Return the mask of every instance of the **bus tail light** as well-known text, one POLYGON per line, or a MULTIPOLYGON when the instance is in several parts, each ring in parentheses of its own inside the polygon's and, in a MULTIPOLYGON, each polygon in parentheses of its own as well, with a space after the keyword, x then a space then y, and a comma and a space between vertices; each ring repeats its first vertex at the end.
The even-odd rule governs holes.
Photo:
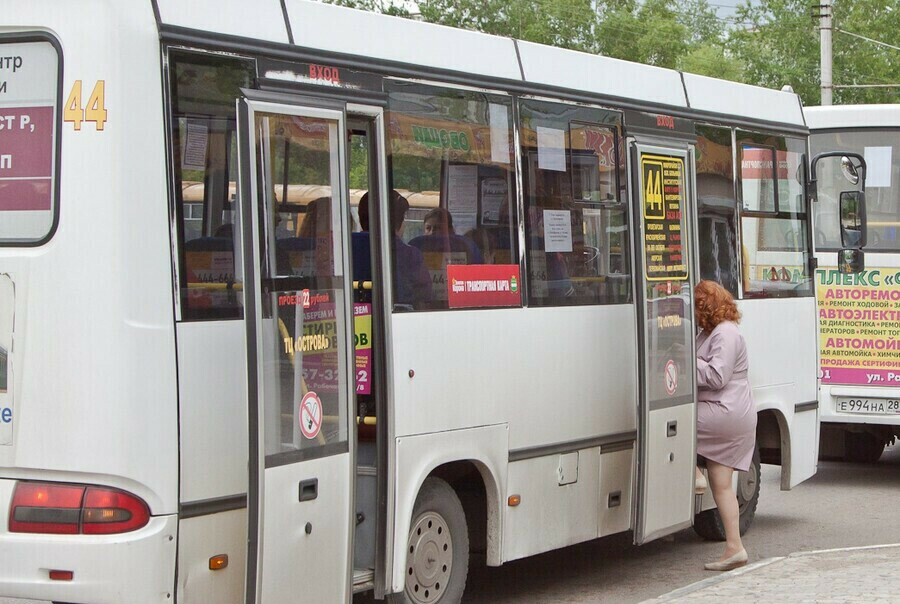
POLYGON ((82 503, 85 487, 53 484, 18 482, 14 491, 9 519, 9 532, 67 534, 77 534, 79 530, 82 503))
POLYGON ((88 487, 85 495, 83 507, 82 534, 111 534, 131 531, 145 526, 149 521, 150 516, 148 506, 141 500, 135 496, 119 490, 96 487, 88 487))
POLYGON ((67 485, 31 482, 17 482, 13 496, 9 519, 9 531, 23 533, 82 534, 108 534, 128 532, 145 526, 150 520, 149 509, 145 502, 131 494, 115 489, 82 485, 67 485))

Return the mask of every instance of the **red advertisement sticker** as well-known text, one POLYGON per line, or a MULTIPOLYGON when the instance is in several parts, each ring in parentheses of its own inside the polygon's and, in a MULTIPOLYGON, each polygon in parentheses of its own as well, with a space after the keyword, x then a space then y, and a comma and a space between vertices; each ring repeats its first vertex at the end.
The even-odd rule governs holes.
POLYGON ((481 307, 500 307, 519 306, 521 302, 521 283, 518 265, 476 265, 452 264, 447 266, 448 303, 450 308, 481 307))
POLYGON ((51 191, 54 114, 53 107, 0 108, 0 202, 0 210, 51 210, 52 189, 51 191))

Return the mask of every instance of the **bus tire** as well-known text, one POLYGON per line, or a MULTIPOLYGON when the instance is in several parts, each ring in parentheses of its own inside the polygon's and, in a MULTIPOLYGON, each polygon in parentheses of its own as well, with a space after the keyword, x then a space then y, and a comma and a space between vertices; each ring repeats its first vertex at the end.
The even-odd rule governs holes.
MULTIPOLYGON (((757 448, 754 453, 749 470, 738 474, 737 496, 740 514, 739 526, 741 536, 746 533, 753 521, 758 503, 760 491, 760 474, 761 466, 759 449, 757 448)), ((697 534, 704 539, 716 541, 725 541, 725 532, 723 523, 717 509, 713 508, 699 513, 694 518, 694 529, 697 534)))
POLYGON ((874 463, 878 461, 883 453, 885 447, 885 443, 882 439, 871 433, 846 431, 845 434, 845 453, 844 458, 846 462, 863 463, 874 463))
POLYGON ((415 503, 407 546, 407 561, 405 573, 405 588, 403 592, 389 596, 390 604, 454 604, 461 601, 467 578, 469 559, 469 543, 467 522, 462 505, 457 495, 447 482, 439 478, 429 477, 424 482, 415 503))

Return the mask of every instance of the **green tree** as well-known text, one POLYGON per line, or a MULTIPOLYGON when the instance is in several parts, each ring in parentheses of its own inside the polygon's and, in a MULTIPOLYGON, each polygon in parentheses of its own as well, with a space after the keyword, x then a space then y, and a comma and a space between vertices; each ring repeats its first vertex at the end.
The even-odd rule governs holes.
POLYGON ((594 29, 598 21, 590 0, 423 0, 419 5, 421 15, 426 21, 544 44, 590 52, 594 51, 594 29))
MULTIPOLYGON (((426 21, 576 50, 774 88, 790 84, 806 104, 819 104, 819 36, 810 0, 745 0, 732 18, 720 18, 707 0, 420 0, 420 16, 426 21)), ((900 84, 900 51, 855 38, 838 30, 860 34, 900 47, 900 10, 896 0, 834 0, 834 83, 839 84, 900 84)), ((835 103, 871 103, 900 102, 900 88, 840 89, 835 90, 835 103)), ((409 17, 409 12, 387 0, 326 0, 337 4, 409 17)))
MULTIPOLYGON (((744 4, 737 10, 737 20, 745 23, 731 30, 726 43, 728 50, 744 64, 744 77, 749 83, 776 88, 789 83, 808 106, 820 103, 819 35, 807 0, 764 0, 760 5, 744 4)), ((900 84, 900 52, 851 37, 836 30, 843 29, 900 47, 900 10, 892 0, 835 0, 833 11, 835 30, 833 35, 834 79, 835 84, 876 83, 900 84)), ((834 103, 874 103, 899 102, 900 88, 886 89, 838 89, 834 96, 834 103)))

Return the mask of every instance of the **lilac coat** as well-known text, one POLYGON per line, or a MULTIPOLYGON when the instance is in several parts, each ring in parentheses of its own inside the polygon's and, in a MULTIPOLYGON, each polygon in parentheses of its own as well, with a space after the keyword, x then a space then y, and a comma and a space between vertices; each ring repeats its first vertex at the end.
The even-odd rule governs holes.
POLYGON ((725 321, 716 326, 711 332, 703 331, 697 340, 698 407, 697 446, 698 454, 708 459, 740 471, 748 470, 753 456, 757 418, 748 376, 749 365, 745 342, 735 322, 725 321))

